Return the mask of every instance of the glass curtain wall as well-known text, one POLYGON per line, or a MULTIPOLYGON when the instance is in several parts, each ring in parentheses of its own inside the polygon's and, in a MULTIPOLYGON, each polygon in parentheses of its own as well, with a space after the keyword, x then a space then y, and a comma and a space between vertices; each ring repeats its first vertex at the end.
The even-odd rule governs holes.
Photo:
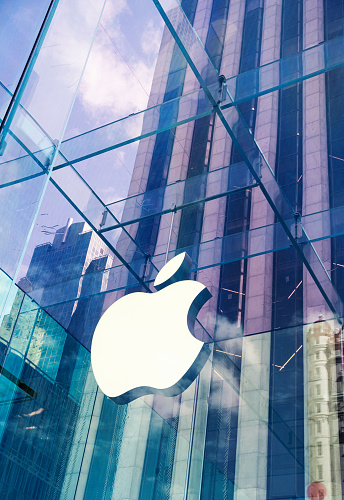
MULTIPOLYGON (((153 0, 117 2, 113 0, 54 0, 50 2, 2 2, 0 86, 0 202, 1 206, 0 271, 1 320, 0 325, 0 432, 1 492, 4 500, 23 499, 194 500, 341 499, 343 488, 343 344, 342 333, 344 284, 342 254, 344 228, 342 215, 343 101, 341 82, 344 60, 344 8, 341 1, 280 0, 153 0), (90 356, 93 333, 103 313, 124 296, 135 292, 156 293, 153 280, 166 262, 185 250, 192 260, 189 278, 203 283, 213 295, 200 311, 192 335, 209 345, 209 358, 188 388, 175 397, 148 394, 120 406, 100 390, 93 375, 90 356)), ((112 326, 124 359, 135 347, 135 339, 112 326)), ((151 345, 148 337, 138 372, 150 363, 151 345)))

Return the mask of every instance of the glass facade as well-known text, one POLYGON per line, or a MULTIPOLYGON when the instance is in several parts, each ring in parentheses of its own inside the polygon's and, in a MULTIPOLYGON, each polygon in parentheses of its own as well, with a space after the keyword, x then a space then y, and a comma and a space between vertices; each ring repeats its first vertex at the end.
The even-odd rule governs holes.
MULTIPOLYGON (((3 500, 275 500, 280 499, 341 500, 344 493, 344 401, 343 382, 344 260, 344 90, 344 4, 342 0, 98 0, 6 1, 1 2, 0 51, 0 328, 0 489, 3 500), (93 375, 90 352, 94 331, 103 313, 115 302, 134 292, 157 293, 153 282, 165 263, 185 250, 192 261, 189 279, 203 283, 213 295, 198 313, 193 335, 209 346, 210 356, 189 387, 174 398, 150 393, 121 406, 101 391, 93 375)), ((124 358, 135 348, 135 340, 123 330, 119 349, 124 358)), ((142 363, 149 363, 150 346, 148 337, 142 363)))

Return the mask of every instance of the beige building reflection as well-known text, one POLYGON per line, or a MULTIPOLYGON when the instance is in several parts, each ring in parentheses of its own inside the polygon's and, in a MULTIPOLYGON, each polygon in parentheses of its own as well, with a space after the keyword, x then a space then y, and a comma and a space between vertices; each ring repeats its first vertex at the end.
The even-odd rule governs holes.
POLYGON ((340 334, 334 332, 329 322, 325 321, 319 315, 319 320, 313 323, 307 332, 308 384, 308 402, 309 476, 308 493, 319 489, 311 486, 320 486, 319 483, 325 486, 327 499, 342 499, 341 459, 341 449, 339 435, 342 425, 341 405, 339 400, 342 389, 338 390, 342 383, 342 375, 340 343, 340 334))

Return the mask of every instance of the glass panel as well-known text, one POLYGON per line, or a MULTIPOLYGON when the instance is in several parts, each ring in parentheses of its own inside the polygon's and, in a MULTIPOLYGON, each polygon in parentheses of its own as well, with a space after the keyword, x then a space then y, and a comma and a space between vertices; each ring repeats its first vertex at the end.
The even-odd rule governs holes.
POLYGON ((198 99, 202 97, 203 91, 196 91, 137 113, 100 127, 63 141, 61 145, 61 155, 57 162, 57 168, 61 168, 65 165, 82 161, 93 156, 101 154, 124 145, 155 134, 193 120, 203 116, 207 116, 213 112, 212 106, 206 102, 202 113, 197 113, 197 107, 198 99))
POLYGON ((100 232, 105 232, 119 225, 123 226, 146 218, 181 209, 186 206, 223 196, 227 196, 231 192, 246 188, 251 188, 255 184, 245 164, 242 162, 227 167, 171 184, 165 187, 150 191, 107 205, 107 207, 119 222, 118 224, 111 225, 111 221, 106 220, 105 224, 100 232), (218 180, 224 177, 228 177, 228 186, 224 187, 226 183, 223 182, 220 187, 218 180))
MULTIPOLYGON (((288 221, 292 220, 295 215, 289 200, 280 186, 270 166, 253 137, 252 133, 236 106, 233 106, 223 111, 219 107, 215 107, 218 116, 234 143, 253 176, 258 182, 277 218, 285 229, 288 236, 301 257, 307 269, 319 288, 325 300, 338 319, 344 315, 344 305, 332 283, 326 270, 313 246, 309 241, 305 230, 300 225, 301 239, 295 239, 293 226, 288 226, 288 221), (305 252, 298 242, 302 243, 307 247, 305 252)), ((165 0, 161 2, 153 0, 174 37, 183 46, 183 52, 210 101, 216 104, 217 99, 207 87, 202 77, 203 67, 207 70, 207 82, 214 83, 217 79, 217 71, 211 63, 201 43, 179 4, 174 0, 165 0)))
POLYGON ((110 489, 119 497, 135 486, 136 498, 146 498, 154 488, 171 498, 173 494, 183 494, 186 483, 188 494, 207 499, 214 488, 249 496, 251 488, 278 489, 282 480, 290 491, 301 490, 313 479, 317 481, 322 478, 327 490, 337 491, 340 487, 340 472, 338 464, 340 453, 338 407, 334 402, 341 389, 341 341, 337 323, 322 320, 312 324, 233 339, 232 325, 218 318, 217 328, 220 339, 215 343, 212 362, 207 362, 200 375, 199 380, 179 397, 146 396, 128 405, 118 406, 97 391, 95 381, 89 370, 89 354, 51 318, 19 290, 1 326, 1 395, 1 444, 3 467, 2 487, 5 494, 8 490, 9 449, 22 478, 21 483, 10 483, 19 496, 27 477, 26 467, 30 463, 30 495, 36 499, 50 491, 65 495, 76 493, 84 498, 94 498, 110 489), (323 426, 329 425, 321 406, 333 408, 330 432, 324 436, 323 426), (86 475, 84 482, 78 479, 81 466, 86 475), (333 471, 330 478, 323 475, 327 467, 333 471), (324 469, 319 471, 319 458, 324 469), (110 487, 106 477, 111 477, 110 487))
MULTIPOLYGON (((162 43, 163 22, 152 2, 137 2, 133 0, 128 0, 124 2, 107 2, 93 45, 83 78, 67 128, 65 138, 69 138, 129 115, 161 103, 165 96, 157 89, 150 93, 151 86, 159 51, 161 60, 163 52, 165 64, 168 64, 169 50, 173 49, 174 41, 165 37, 162 43)), ((177 92, 179 81, 175 77, 174 86, 170 86, 170 92, 177 92)))
MULTIPOLYGON (((96 383, 90 369, 90 354, 65 332, 63 328, 21 291, 17 289, 11 305, 1 324, 0 331, 0 362, 1 368, 0 383, 1 387, 0 424, 1 495, 5 498, 39 498, 60 495, 67 485, 70 494, 76 486, 76 473, 80 468, 97 388, 96 383)), ((2 279, 12 281, 1 273, 2 279)))
MULTIPOLYGON (((74 7, 64 0, 60 0, 50 27, 36 61, 34 71, 37 81, 35 89, 25 107, 30 114, 40 125, 47 135, 58 140, 61 136, 87 58, 104 2, 100 0, 92 3, 85 3, 80 0, 74 7)), ((29 91, 27 86, 24 101, 29 91)))
MULTIPOLYGON (((48 181, 48 175, 41 175, 40 166, 49 167, 53 159, 55 146, 49 136, 60 138, 81 76, 101 11, 102 1, 97 5, 80 6, 80 13, 76 9, 71 11, 68 2, 61 1, 40 52, 34 60, 33 72, 27 75, 22 102, 26 102, 28 113, 19 107, 14 117, 5 122, 9 133, 2 137, 2 161, 20 159, 10 163, 11 167, 1 169, 10 172, 4 179, 6 187, 2 188, 0 192, 3 216, 8 225, 8 232, 15 231, 15 248, 10 248, 11 240, 3 241, 4 264, 2 268, 16 280, 26 248, 48 181), (73 61, 72 68, 63 64, 63 69, 51 63, 65 57, 68 52, 72 53, 73 48, 77 50, 78 62, 73 61), (44 150, 37 158, 28 160, 24 157, 21 148, 14 143, 13 138, 30 154, 30 150, 44 150), (72 20, 78 18, 81 11, 88 28, 85 33, 80 25, 72 20), (31 179, 19 184, 10 185, 10 183, 21 178, 31 179), (39 76, 33 92, 30 85, 37 76, 39 76), (49 127, 50 116, 54 116, 54 128, 49 127), (80 34, 75 30, 75 26, 80 26, 80 34), (63 104, 59 103, 59 94, 63 99, 63 104), (26 101, 31 90, 30 101, 26 101), (62 26, 66 30, 61 32, 62 26), (25 210, 24 214, 19 212, 25 210), (3 215, 7 212, 8 216, 3 215)), ((3 301, 8 300, 4 294, 3 301)))

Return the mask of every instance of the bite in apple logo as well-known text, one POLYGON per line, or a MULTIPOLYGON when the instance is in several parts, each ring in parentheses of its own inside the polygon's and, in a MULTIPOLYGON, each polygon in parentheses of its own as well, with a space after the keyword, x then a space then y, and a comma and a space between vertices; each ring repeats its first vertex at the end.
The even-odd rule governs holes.
POLYGON ((197 281, 183 279, 191 268, 191 258, 185 253, 181 253, 168 262, 157 275, 154 285, 158 292, 154 293, 136 292, 123 297, 109 307, 100 319, 94 333, 91 349, 91 362, 96 381, 105 395, 112 397, 117 404, 126 404, 141 396, 149 394, 161 394, 167 396, 175 396, 184 391, 195 379, 208 358, 210 351, 208 346, 194 337, 191 332, 198 312, 211 296, 209 290, 197 281))

